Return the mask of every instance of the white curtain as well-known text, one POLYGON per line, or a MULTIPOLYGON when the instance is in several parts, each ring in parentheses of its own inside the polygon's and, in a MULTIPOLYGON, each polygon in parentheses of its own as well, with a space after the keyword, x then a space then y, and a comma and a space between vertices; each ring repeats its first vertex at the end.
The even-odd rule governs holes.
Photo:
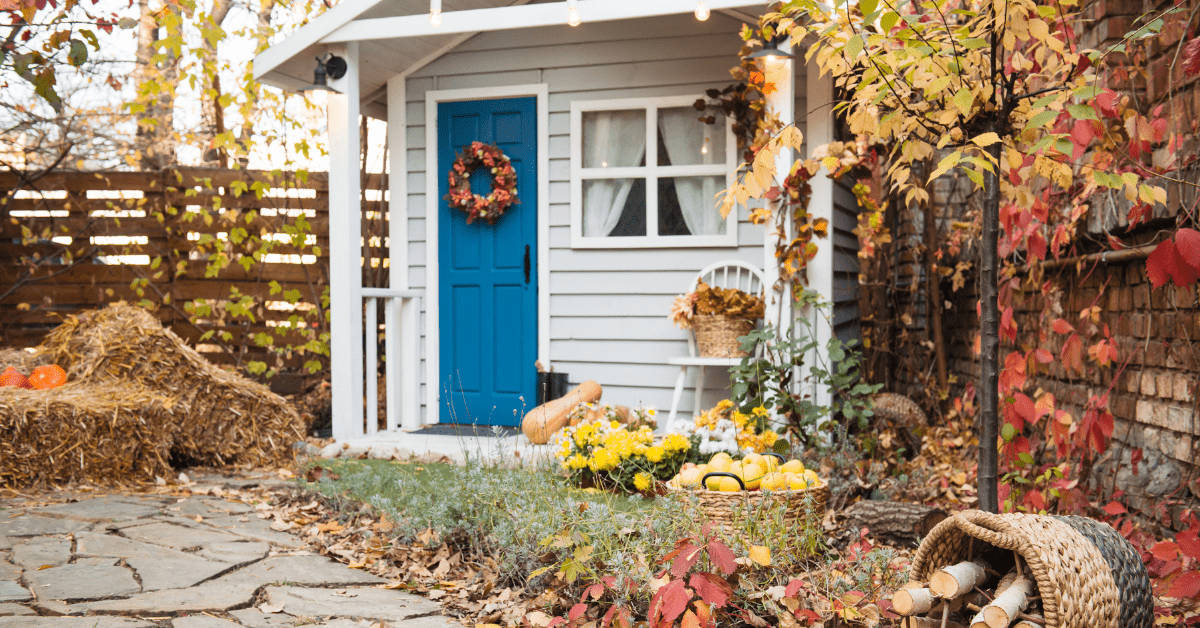
MULTIPOLYGON (((659 110, 658 128, 672 165, 686 165, 724 163, 725 154, 717 155, 718 151, 712 140, 715 133, 723 132, 723 126, 706 124, 698 120, 698 111, 690 108, 665 108, 659 110)), ((673 179, 677 196, 686 225, 692 235, 715 235, 722 233, 725 223, 717 207, 715 196, 720 190, 720 177, 677 177, 673 179)))
MULTIPOLYGON (((641 165, 646 151, 645 140, 645 110, 629 111, 605 111, 587 112, 583 117, 583 164, 584 168, 631 166, 641 165)), ((633 184, 631 179, 585 179, 583 189, 583 236, 588 237, 601 237, 609 235, 617 224, 633 184)))

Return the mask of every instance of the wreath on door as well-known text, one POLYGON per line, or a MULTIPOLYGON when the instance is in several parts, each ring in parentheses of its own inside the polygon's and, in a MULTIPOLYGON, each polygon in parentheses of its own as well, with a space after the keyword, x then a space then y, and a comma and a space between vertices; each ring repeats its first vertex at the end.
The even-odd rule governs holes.
POLYGON ((476 141, 464 147, 455 160, 448 175, 449 193, 444 197, 452 206, 467 214, 467 225, 480 218, 492 226, 515 204, 519 203, 516 186, 516 174, 508 156, 497 146, 476 141), (473 192, 469 180, 471 174, 481 167, 488 169, 492 176, 492 190, 485 196, 473 192))

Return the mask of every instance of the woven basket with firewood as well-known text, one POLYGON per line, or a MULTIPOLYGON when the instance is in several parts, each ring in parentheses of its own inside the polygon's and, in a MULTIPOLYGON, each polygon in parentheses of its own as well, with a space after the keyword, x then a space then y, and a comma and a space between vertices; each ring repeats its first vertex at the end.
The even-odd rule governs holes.
POLYGON ((904 617, 904 628, 1009 628, 1149 628, 1154 624, 1150 581, 1140 557, 1130 544, 1108 525, 1085 517, 1014 514, 999 515, 977 511, 965 511, 950 517, 934 528, 921 544, 912 564, 913 581, 892 596, 893 610, 904 617))

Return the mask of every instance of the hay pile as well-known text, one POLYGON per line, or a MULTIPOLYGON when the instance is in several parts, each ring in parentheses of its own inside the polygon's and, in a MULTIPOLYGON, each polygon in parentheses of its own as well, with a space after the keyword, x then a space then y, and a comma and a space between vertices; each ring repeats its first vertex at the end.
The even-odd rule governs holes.
POLYGON ((212 365, 143 309, 122 303, 69 319, 49 334, 36 356, 39 361, 58 364, 68 371, 68 385, 45 392, 0 388, 0 485, 21 486, 82 480, 115 482, 151 478, 169 471, 171 461, 186 465, 277 464, 290 459, 292 443, 303 438, 302 421, 289 404, 264 386, 212 365))

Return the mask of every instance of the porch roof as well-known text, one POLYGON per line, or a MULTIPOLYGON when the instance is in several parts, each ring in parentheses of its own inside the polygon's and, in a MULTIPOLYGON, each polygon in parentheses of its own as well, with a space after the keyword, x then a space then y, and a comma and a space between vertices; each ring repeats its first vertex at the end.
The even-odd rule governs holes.
MULTIPOLYGON (((261 81, 288 91, 296 91, 311 83, 316 57, 345 42, 360 41, 359 93, 365 114, 386 106, 387 81, 394 76, 409 74, 435 60, 479 32, 508 29, 566 26, 568 2, 564 1, 516 0, 442 0, 443 22, 439 27, 432 26, 428 19, 430 0, 345 0, 254 58, 254 76, 261 81)), ((688 13, 695 11, 698 0, 580 0, 578 6, 584 23, 688 13)), ((710 10, 727 12, 749 22, 767 8, 761 0, 703 0, 710 10), (752 9, 745 12, 736 11, 742 8, 752 9)))

